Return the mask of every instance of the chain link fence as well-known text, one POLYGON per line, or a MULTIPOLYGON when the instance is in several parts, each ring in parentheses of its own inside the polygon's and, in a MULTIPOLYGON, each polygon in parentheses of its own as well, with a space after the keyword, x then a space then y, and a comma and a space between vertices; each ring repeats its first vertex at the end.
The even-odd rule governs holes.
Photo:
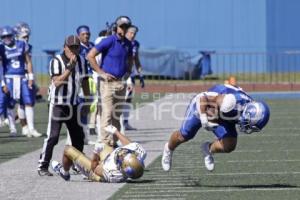
MULTIPOLYGON (((164 84, 191 83, 208 84, 221 83, 229 77, 233 76, 237 79, 239 83, 261 83, 265 84, 288 83, 300 83, 300 51, 285 51, 287 52, 272 53, 250 52, 211 52, 209 62, 201 63, 203 60, 203 56, 191 56, 188 54, 168 53, 161 55, 156 53, 154 54, 145 53, 141 52, 140 56, 144 71, 145 78, 147 83, 164 84), (204 68, 208 68, 210 69, 205 69, 207 74, 203 75, 204 68)), ((34 55, 32 59, 37 81, 40 87, 48 87, 50 78, 48 74, 49 57, 41 55, 34 55)))

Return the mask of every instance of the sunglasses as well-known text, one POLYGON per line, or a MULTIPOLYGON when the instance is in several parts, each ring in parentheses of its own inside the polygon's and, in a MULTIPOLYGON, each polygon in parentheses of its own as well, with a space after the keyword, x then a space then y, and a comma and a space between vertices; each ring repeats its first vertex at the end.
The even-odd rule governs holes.
POLYGON ((14 36, 12 35, 5 35, 0 37, 2 38, 0 39, 10 38, 14 36))
POLYGON ((131 26, 128 24, 123 24, 119 26, 121 29, 127 29, 131 26))

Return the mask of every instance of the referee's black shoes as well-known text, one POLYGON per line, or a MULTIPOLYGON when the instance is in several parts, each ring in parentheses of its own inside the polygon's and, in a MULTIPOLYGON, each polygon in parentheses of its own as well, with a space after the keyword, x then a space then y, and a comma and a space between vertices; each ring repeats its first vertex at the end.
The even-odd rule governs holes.
POLYGON ((53 174, 51 172, 50 173, 48 169, 43 168, 39 168, 38 170, 38 174, 41 176, 53 176, 53 174))

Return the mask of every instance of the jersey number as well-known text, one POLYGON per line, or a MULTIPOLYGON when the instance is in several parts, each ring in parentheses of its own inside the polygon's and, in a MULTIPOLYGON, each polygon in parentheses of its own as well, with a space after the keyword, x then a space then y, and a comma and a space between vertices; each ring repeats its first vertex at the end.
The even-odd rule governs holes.
POLYGON ((16 69, 20 67, 20 61, 15 59, 12 59, 11 62, 11 66, 16 69))

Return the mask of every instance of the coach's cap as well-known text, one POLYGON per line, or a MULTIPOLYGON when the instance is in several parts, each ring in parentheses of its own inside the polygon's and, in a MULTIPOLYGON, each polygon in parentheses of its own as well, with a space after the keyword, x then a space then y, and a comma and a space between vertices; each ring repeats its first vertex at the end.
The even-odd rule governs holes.
POLYGON ((78 37, 74 35, 72 35, 68 36, 65 40, 65 45, 68 46, 79 46, 80 45, 80 41, 78 37))
POLYGON ((121 16, 117 18, 115 22, 117 25, 117 26, 128 25, 126 26, 131 26, 131 21, 129 17, 125 16, 121 16))

